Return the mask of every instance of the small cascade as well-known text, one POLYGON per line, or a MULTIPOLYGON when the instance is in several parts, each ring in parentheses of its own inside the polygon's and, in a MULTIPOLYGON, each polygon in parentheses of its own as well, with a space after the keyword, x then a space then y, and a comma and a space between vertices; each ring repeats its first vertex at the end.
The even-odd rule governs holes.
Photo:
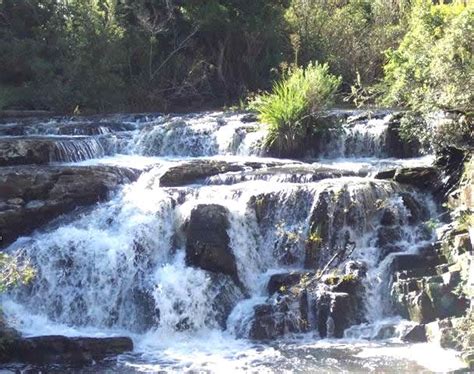
POLYGON ((149 124, 140 131, 129 148, 128 152, 152 156, 173 156, 192 157, 231 154, 240 154, 247 155, 259 153, 259 144, 265 133, 258 130, 257 123, 245 123, 241 122, 242 115, 229 115, 225 116, 221 113, 214 113, 185 117, 176 117, 167 121, 149 124))
POLYGON ((349 117, 342 127, 334 130, 330 137, 321 143, 322 153, 328 158, 357 157, 385 157, 389 156, 386 145, 389 128, 393 115, 389 114, 381 118, 361 119, 353 118, 349 117))
POLYGON ((80 137, 76 139, 70 137, 66 140, 62 140, 58 137, 54 144, 55 148, 54 153, 50 156, 50 160, 54 162, 76 162, 96 158, 100 158, 105 156, 106 152, 101 142, 96 138, 92 137, 84 138, 80 137))

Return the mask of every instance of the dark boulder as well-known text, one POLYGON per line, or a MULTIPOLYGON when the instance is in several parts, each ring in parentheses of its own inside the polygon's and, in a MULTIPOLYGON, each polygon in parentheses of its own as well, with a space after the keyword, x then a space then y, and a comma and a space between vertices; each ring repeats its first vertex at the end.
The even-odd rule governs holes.
POLYGON ((96 338, 76 337, 72 338, 63 336, 39 336, 41 337, 19 338, 12 341, 3 348, 3 353, 0 357, 3 363, 11 362, 15 362, 35 364, 62 364, 78 366, 89 364, 109 357, 133 350, 133 343, 131 339, 127 337, 96 338))
POLYGON ((387 208, 386 210, 385 208, 382 214, 381 221, 380 220, 381 225, 388 226, 395 225, 397 222, 397 213, 392 210, 387 208))
POLYGON ((79 167, 57 166, 23 166, 0 168, 0 231, 3 238, 0 246, 8 245, 20 235, 28 234, 60 215, 71 211, 78 207, 90 205, 107 198, 109 192, 116 188, 119 184, 134 181, 140 173, 135 170, 110 166, 79 167))
POLYGON ((439 186, 439 174, 438 170, 434 167, 413 167, 411 168, 399 168, 396 172, 394 178, 395 181, 400 183, 409 185, 425 190, 436 190, 439 186))
POLYGON ((415 140, 407 141, 403 140, 400 136, 400 115, 395 115, 393 119, 390 122, 387 131, 385 141, 385 147, 387 154, 391 157, 403 158, 416 157, 420 155, 420 150, 421 146, 419 142, 415 140))
POLYGON ((235 257, 229 245, 230 241, 227 230, 229 228, 228 211, 225 207, 214 204, 206 205, 202 204, 196 206, 191 212, 189 219, 185 224, 184 230, 186 238, 186 261, 187 265, 195 266, 212 272, 225 274, 231 276, 234 280, 238 280, 238 275, 235 257))
POLYGON ((385 227, 380 227, 377 232, 377 245, 378 247, 382 247, 389 244, 393 244, 392 245, 396 243, 402 239, 402 232, 400 227, 389 227, 383 226, 385 227))
POLYGON ((185 185, 199 182, 208 177, 227 172, 243 171, 244 167, 243 165, 214 160, 191 160, 169 168, 160 178, 160 185, 166 187, 172 187, 185 185))
POLYGON ((248 113, 244 115, 243 115, 241 119, 241 122, 244 123, 249 123, 258 122, 258 118, 257 114, 253 113, 248 113))
POLYGON ((400 194, 404 205, 407 209, 409 213, 409 224, 415 224, 421 222, 419 221, 424 221, 428 220, 430 215, 427 207, 419 203, 412 194, 404 192, 400 194))
POLYGON ((225 330, 227 326, 227 320, 230 314, 239 301, 243 299, 246 296, 239 286, 233 281, 232 277, 220 274, 212 273, 210 275, 212 281, 211 286, 212 292, 216 295, 212 302, 212 308, 214 313, 213 317, 221 328, 225 330))
POLYGON ((267 304, 254 306, 254 318, 251 324, 249 332, 249 338, 255 340, 268 340, 275 339, 284 335, 285 331, 284 314, 279 312, 275 312, 272 306, 267 304))
POLYGON ((282 292, 282 293, 286 291, 290 288, 300 283, 305 276, 308 280, 315 274, 313 273, 293 272, 291 273, 287 273, 275 274, 271 276, 269 282, 267 286, 268 293, 271 295, 277 292, 282 292))
POLYGON ((424 325, 415 325, 406 332, 401 338, 403 341, 412 343, 425 342, 427 341, 426 331, 424 325))
POLYGON ((374 177, 376 179, 393 179, 396 173, 396 169, 391 169, 387 170, 384 170, 376 173, 374 177))

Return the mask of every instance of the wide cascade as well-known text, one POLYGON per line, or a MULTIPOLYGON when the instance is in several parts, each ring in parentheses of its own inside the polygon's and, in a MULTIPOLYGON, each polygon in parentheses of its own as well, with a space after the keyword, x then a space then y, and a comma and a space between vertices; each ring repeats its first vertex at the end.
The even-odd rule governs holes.
MULTIPOLYGON (((260 147, 266 131, 248 114, 206 113, 180 116, 148 115, 111 116, 101 120, 57 119, 42 123, 19 123, 1 127, 0 148, 8 151, 0 163, 13 166, 33 157, 32 163, 87 168, 111 166, 135 171, 140 177, 110 193, 108 200, 61 215, 42 227, 13 242, 6 251, 22 250, 36 268, 36 277, 30 285, 18 288, 2 298, 3 310, 19 330, 27 334, 105 335, 126 334, 135 339, 135 353, 121 357, 115 365, 137 371, 170 370, 217 370, 230 364, 236 370, 263 368, 271 372, 284 368, 302 371, 309 363, 302 347, 312 341, 332 342, 331 338, 342 338, 351 353, 351 341, 361 339, 395 339, 409 323, 398 317, 389 299, 392 267, 429 247, 434 240, 433 230, 426 223, 437 215, 432 198, 407 185, 374 177, 378 172, 395 166, 427 164, 431 158, 398 159, 402 151, 392 133, 397 114, 386 112, 375 113, 371 118, 356 112, 336 111, 326 118, 344 123, 339 131, 308 151, 308 162, 267 158, 260 147), (295 365, 279 351, 276 342, 283 342, 297 359, 295 365), (41 150, 23 155, 27 142, 34 141, 41 150), (46 151, 45 159, 33 159, 46 151), (256 341, 272 342, 259 346, 256 341)), ((327 356, 317 364, 328 370, 363 368, 354 357, 347 367, 335 365, 327 356)), ((380 363, 381 369, 401 365, 397 360, 380 363)))

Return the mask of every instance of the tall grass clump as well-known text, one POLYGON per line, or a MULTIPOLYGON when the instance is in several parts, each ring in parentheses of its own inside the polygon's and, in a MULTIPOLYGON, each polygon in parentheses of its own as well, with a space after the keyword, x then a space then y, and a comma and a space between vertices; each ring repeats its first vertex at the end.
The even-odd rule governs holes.
POLYGON ((264 145, 266 149, 281 156, 297 156, 307 136, 317 133, 318 129, 312 126, 312 119, 314 112, 326 108, 334 102, 335 94, 341 83, 341 77, 336 77, 329 72, 329 65, 316 62, 308 64, 306 68, 293 66, 287 69, 281 80, 274 84, 271 92, 259 95, 251 102, 251 107, 258 112, 260 121, 268 126, 268 133, 264 145))

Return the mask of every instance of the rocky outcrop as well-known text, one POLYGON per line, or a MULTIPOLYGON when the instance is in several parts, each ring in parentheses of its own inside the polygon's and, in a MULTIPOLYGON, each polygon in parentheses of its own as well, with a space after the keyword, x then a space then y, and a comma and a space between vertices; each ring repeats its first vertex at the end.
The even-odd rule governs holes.
MULTIPOLYGON (((410 341, 426 339, 447 348, 457 349, 472 370, 474 366, 474 318, 472 312, 474 297, 474 289, 472 285, 472 271, 474 262, 473 243, 474 221, 472 217, 474 197, 473 193, 474 169, 471 159, 472 153, 449 149, 437 160, 444 183, 437 191, 440 201, 450 209, 450 222, 444 225, 442 230, 438 230, 438 240, 434 245, 424 248, 417 257, 404 257, 397 256, 392 264, 393 278, 391 293, 394 305, 397 311, 407 318, 421 323, 417 330, 407 336, 405 340, 410 341)), ((409 204, 414 216, 424 217, 421 209, 409 204)), ((430 180, 429 172, 425 179, 430 180)))
POLYGON ((427 339, 430 342, 438 344, 444 348, 457 350, 462 352, 461 356, 471 370, 474 369, 474 313, 472 312, 463 317, 457 318, 447 318, 442 320, 438 320, 428 324, 425 327, 427 339))
POLYGON ((401 168, 397 170, 393 179, 397 182, 402 184, 406 184, 422 189, 434 189, 438 187, 439 175, 437 169, 434 167, 413 167, 411 168, 401 168))
POLYGON ((49 163, 53 156, 55 149, 55 141, 45 139, 17 138, 2 138, 0 141, 0 166, 35 164, 45 164, 49 163))
POLYGON ((424 190, 429 190, 434 191, 440 188, 440 177, 438 169, 434 167, 409 167, 405 168, 400 168, 382 171, 373 176, 377 179, 392 179, 399 183, 409 185, 424 190))
POLYGON ((140 173, 132 169, 120 168, 109 166, 79 167, 55 166, 24 166, 22 167, 8 167, 0 168, 0 231, 2 238, 0 246, 4 246, 12 242, 20 235, 28 234, 60 215, 71 211, 78 207, 93 204, 106 198, 109 192, 116 188, 119 184, 134 181, 140 173))
POLYGON ((4 363, 13 362, 35 364, 41 365, 46 364, 57 364, 79 366, 89 364, 109 357, 128 352, 133 350, 133 343, 131 339, 127 337, 120 337, 98 338, 76 337, 72 338, 63 336, 38 336, 40 337, 20 338, 15 338, 3 346, 0 352, 0 362, 4 363))
POLYGON ((240 171, 244 169, 243 165, 236 164, 223 161, 209 160, 193 160, 191 161, 182 163, 176 166, 171 167, 160 177, 160 185, 164 187, 169 187, 180 186, 199 182, 208 177, 218 174, 233 171, 240 171))
POLYGON ((304 272, 292 272, 290 273, 285 273, 275 274, 271 276, 267 286, 267 290, 270 295, 272 295, 277 292, 281 293, 285 293, 289 289, 294 286, 299 284, 304 278, 308 279, 314 276, 314 273, 304 272))
POLYGON ((96 157, 101 157, 105 155, 105 151, 99 140, 91 137, 6 137, 0 139, 0 166, 27 165, 40 165, 47 164, 51 162, 59 162, 63 161, 70 162, 80 161, 96 157))
POLYGON ((341 338, 348 327, 362 322, 364 313, 363 300, 364 291, 361 281, 365 274, 364 268, 348 264, 345 275, 321 277, 309 272, 299 272, 275 274, 271 277, 267 287, 270 295, 266 303, 255 306, 253 318, 250 325, 249 338, 256 340, 269 340, 277 338, 289 333, 302 333, 314 330, 318 332, 320 337, 332 337, 341 338))
POLYGON ((431 322, 438 318, 443 318, 463 315, 467 307, 467 300, 456 293, 455 287, 457 283, 452 281, 453 274, 449 272, 443 272, 445 268, 442 264, 439 266, 439 258, 435 257, 411 255, 397 255, 392 264, 395 280, 392 285, 391 292, 395 308, 402 316, 416 322, 425 323, 431 322))
MULTIPOLYGON (((208 178, 226 173, 237 172, 242 172, 241 178, 234 174, 235 182, 245 181, 246 176, 250 180, 255 179, 251 177, 256 170, 264 168, 266 173, 272 173, 273 168, 284 163, 282 162, 246 162, 242 163, 230 162, 220 160, 204 159, 196 159, 183 162, 178 165, 172 166, 160 177, 160 185, 164 187, 173 187, 205 182, 204 181, 208 178)), ((217 181, 211 182, 211 184, 218 184, 217 181)))
POLYGON ((231 276, 234 280, 238 280, 238 275, 235 257, 230 247, 230 240, 226 230, 229 228, 228 211, 225 207, 214 204, 202 204, 196 206, 191 212, 189 219, 185 224, 184 230, 186 238, 186 264, 198 267, 202 269, 231 276))

